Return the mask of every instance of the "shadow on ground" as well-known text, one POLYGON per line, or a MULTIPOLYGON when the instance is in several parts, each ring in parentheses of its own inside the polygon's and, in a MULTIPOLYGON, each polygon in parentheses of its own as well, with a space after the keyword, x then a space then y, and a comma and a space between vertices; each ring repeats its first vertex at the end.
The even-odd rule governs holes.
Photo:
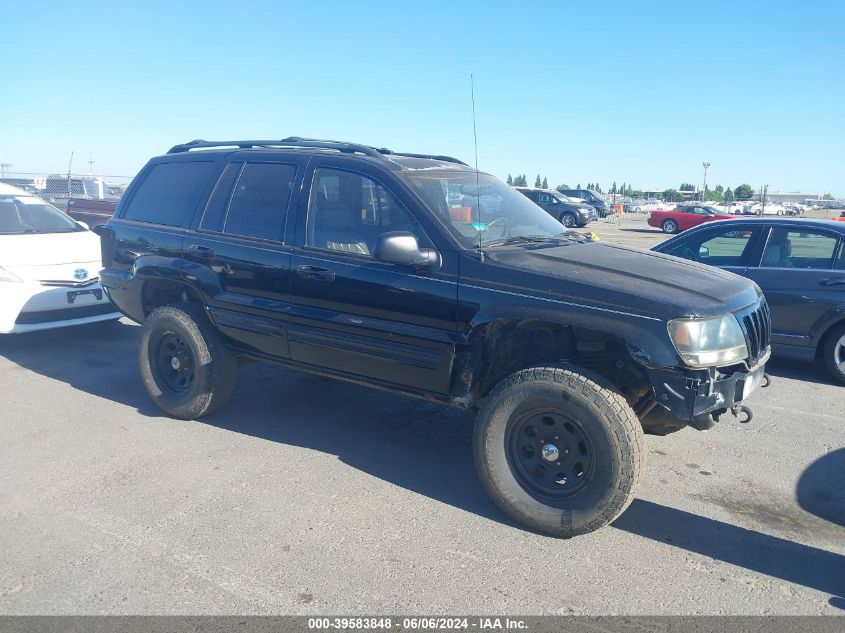
POLYGON ((806 511, 825 520, 840 526, 845 527, 845 474, 845 448, 840 448, 821 457, 807 467, 801 475, 797 485, 796 494, 799 505, 806 511))
MULTIPOLYGON (((486 496, 476 476, 471 457, 472 424, 468 415, 460 410, 268 365, 256 364, 242 368, 231 406, 203 420, 206 424, 255 437, 332 454, 353 467, 391 483, 490 520, 515 527, 486 496)), ((839 605, 845 595, 845 556, 644 500, 637 500, 613 525, 620 530, 833 595, 831 604, 839 605)), ((137 374, 136 347, 140 329, 134 325, 118 324, 106 327, 94 326, 0 339, 0 354, 22 367, 68 384, 79 390, 135 408, 145 416, 161 416, 146 396, 137 374)), ((806 510, 833 521, 823 493, 831 478, 843 472, 843 451, 838 451, 812 465, 806 470, 798 487, 799 502, 806 510)))
POLYGON ((812 362, 804 362, 778 357, 772 357, 766 364, 766 370, 771 376, 839 386, 820 363, 812 362))

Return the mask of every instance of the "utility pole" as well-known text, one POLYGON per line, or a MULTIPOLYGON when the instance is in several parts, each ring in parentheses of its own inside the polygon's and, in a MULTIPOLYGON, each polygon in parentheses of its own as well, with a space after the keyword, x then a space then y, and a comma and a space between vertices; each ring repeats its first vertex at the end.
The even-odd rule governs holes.
POLYGON ((701 196, 701 202, 704 202, 704 196, 706 191, 706 187, 707 171, 711 164, 710 162, 703 162, 702 165, 704 169, 704 178, 702 191, 701 196))
POLYGON ((768 185, 764 185, 762 188, 761 197, 761 216, 763 216, 765 211, 766 202, 768 185))

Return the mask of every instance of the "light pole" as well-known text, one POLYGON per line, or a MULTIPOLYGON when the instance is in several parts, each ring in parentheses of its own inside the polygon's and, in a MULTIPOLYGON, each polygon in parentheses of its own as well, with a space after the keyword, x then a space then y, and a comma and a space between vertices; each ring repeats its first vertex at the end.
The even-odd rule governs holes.
POLYGON ((711 166, 711 162, 704 162, 702 163, 704 170, 704 179, 702 191, 701 196, 701 200, 703 203, 706 189, 707 170, 711 166))

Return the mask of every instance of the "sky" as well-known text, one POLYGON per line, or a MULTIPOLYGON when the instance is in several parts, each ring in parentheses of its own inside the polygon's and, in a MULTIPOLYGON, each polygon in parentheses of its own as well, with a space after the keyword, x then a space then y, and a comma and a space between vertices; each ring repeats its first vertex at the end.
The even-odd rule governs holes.
POLYGON ((72 155, 72 171, 87 173, 89 157, 97 173, 131 177, 151 158, 187 140, 278 139, 293 135, 357 142, 402 151, 453 155, 471 163, 474 155, 470 74, 474 77, 479 168, 503 179, 510 173, 547 176, 550 185, 631 183, 637 189, 678 187, 683 181, 701 185, 704 161, 710 162, 708 186, 769 185, 770 191, 800 191, 845 196, 845 2, 764 2, 651 2, 520 2, 284 1, 55 2, 42 0, 37 3, 4 3, 3 53, 0 70, 0 159, 11 172, 66 172, 72 155))

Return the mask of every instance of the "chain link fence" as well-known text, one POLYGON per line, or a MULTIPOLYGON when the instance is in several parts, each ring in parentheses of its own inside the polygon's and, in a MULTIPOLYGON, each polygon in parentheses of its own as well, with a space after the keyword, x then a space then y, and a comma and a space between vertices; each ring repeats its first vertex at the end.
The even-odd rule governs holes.
POLYGON ((39 197, 65 212, 73 211, 73 206, 89 207, 114 208, 133 177, 121 176, 110 176, 99 174, 69 174, 27 173, 3 171, 0 175, 0 182, 22 189, 39 197))

